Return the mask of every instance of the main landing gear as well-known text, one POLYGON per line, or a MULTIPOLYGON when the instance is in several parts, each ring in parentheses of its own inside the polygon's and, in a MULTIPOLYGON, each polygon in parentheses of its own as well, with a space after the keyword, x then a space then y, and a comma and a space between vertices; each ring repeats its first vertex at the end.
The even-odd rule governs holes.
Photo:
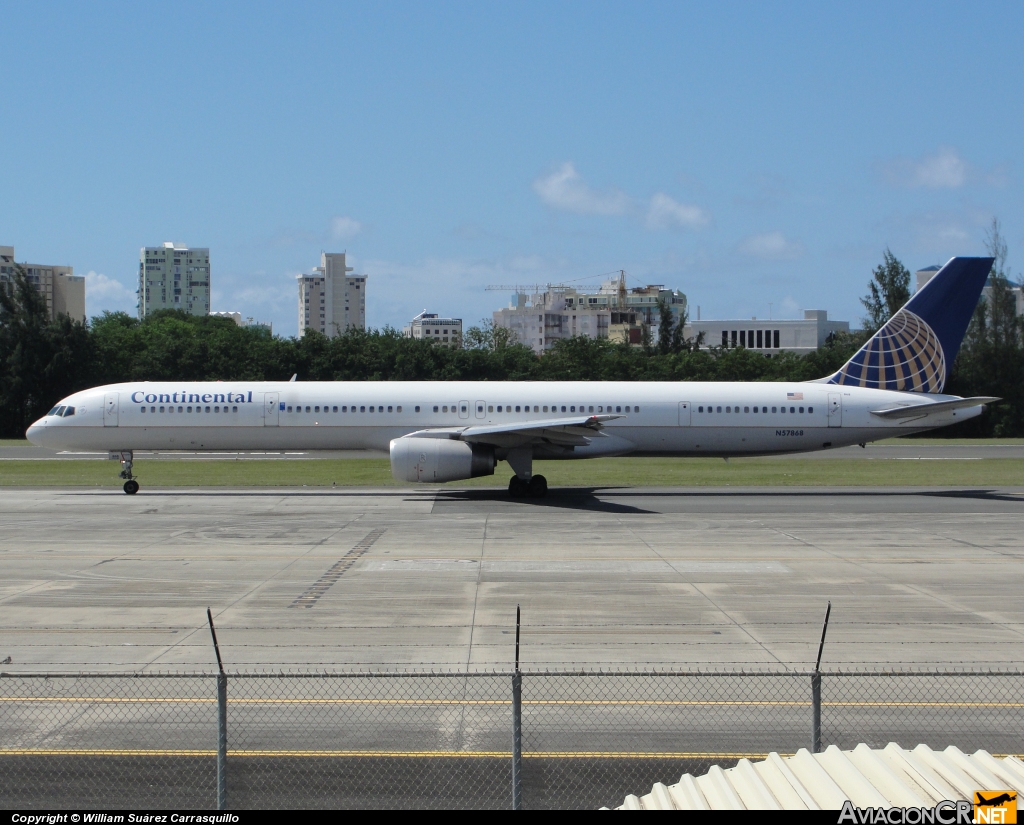
POLYGON ((534 475, 527 481, 516 476, 511 477, 509 484, 509 493, 512 498, 542 498, 546 496, 547 492, 547 483, 546 478, 542 475, 534 475))
POLYGON ((132 474, 133 462, 133 455, 132 451, 121 451, 120 458, 122 469, 119 475, 120 478, 126 479, 124 484, 123 489, 126 494, 133 495, 139 491, 140 487, 139 483, 135 480, 132 474))
POLYGON ((545 476, 532 474, 533 451, 531 446, 523 446, 509 450, 506 459, 516 475, 511 478, 509 484, 509 495, 513 498, 541 498, 547 495, 547 482, 545 476))

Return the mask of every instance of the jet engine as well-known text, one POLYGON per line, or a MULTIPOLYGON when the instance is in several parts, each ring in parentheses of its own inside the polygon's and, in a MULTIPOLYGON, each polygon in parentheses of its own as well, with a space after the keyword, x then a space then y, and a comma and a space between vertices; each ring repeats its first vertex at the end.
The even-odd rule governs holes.
POLYGON ((390 444, 390 456, 392 475, 397 480, 412 482, 443 482, 460 480, 493 474, 496 462, 493 447, 442 438, 406 437, 392 440, 390 444))

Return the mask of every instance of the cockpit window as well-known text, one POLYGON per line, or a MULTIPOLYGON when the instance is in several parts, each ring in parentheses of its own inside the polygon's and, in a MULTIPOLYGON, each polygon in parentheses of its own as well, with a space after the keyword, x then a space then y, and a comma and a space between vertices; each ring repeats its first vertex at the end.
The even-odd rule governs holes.
POLYGON ((67 406, 64 410, 63 417, 67 417, 75 415, 75 406, 67 406))
POLYGON ((65 406, 58 406, 52 414, 59 417, 63 415, 66 408, 65 406))
POLYGON ((46 415, 51 416, 56 415, 59 408, 59 406, 56 406, 50 410, 46 415))

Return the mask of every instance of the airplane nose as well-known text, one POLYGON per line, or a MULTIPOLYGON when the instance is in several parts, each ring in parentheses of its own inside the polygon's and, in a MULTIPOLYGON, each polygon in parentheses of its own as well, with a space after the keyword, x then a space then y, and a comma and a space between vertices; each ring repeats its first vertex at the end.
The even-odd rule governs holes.
POLYGON ((46 429, 45 425, 37 421, 30 426, 26 432, 26 437, 30 442, 36 446, 44 446, 41 442, 44 433, 46 429))

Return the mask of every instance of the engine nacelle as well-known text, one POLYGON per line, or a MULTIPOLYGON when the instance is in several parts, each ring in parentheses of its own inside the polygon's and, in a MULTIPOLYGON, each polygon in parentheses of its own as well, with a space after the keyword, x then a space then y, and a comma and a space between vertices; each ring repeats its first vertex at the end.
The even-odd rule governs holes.
POLYGON ((392 440, 390 444, 390 456, 392 475, 397 480, 412 482, 443 482, 460 480, 493 474, 496 462, 493 448, 450 439, 437 438, 405 437, 392 440))

